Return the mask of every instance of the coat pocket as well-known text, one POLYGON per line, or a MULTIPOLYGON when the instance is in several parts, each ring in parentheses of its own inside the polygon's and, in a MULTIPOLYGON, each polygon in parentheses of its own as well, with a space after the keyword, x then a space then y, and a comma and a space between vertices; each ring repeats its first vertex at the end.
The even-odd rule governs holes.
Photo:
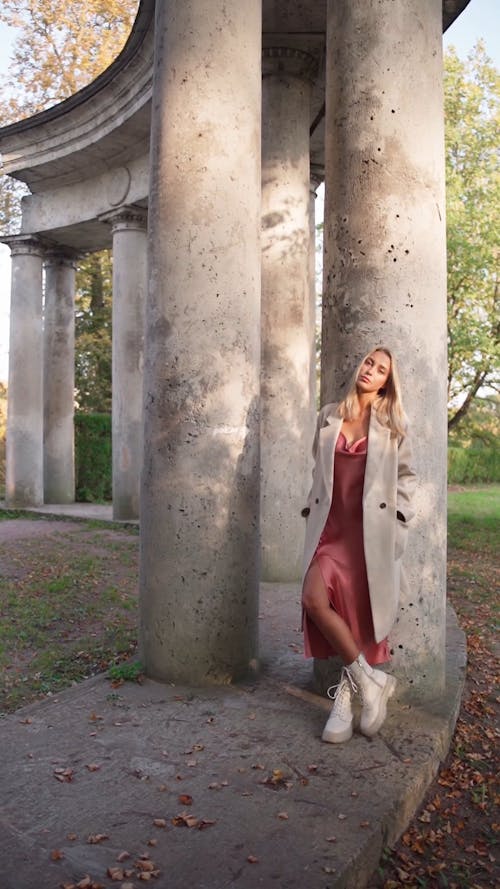
POLYGON ((406 548, 408 533, 408 528, 407 524, 399 519, 396 519, 395 551, 394 556, 396 561, 402 558, 406 548))

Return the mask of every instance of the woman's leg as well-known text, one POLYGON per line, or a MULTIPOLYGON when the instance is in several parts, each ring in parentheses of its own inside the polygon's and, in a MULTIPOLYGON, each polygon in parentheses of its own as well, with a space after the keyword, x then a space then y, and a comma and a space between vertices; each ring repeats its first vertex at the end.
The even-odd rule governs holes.
POLYGON ((351 664, 358 656, 360 651, 347 624, 332 608, 330 604, 327 591, 318 562, 314 560, 311 564, 305 578, 302 593, 302 603, 308 617, 316 626, 340 656, 346 665, 351 664))
MULTIPOLYGON (((362 708, 360 728, 362 733, 370 737, 376 733, 385 719, 388 698, 392 696, 396 684, 394 678, 383 672, 370 667, 358 647, 347 624, 330 606, 327 591, 318 562, 313 560, 304 581, 302 596, 303 607, 307 614, 343 660, 347 670, 361 694, 362 708)), ((350 693, 343 693, 343 697, 335 703, 323 734, 323 740, 334 743, 350 739, 352 732, 352 715, 350 705, 350 693), (349 706, 344 704, 344 699, 349 696, 349 706)), ((343 683, 341 679, 339 692, 343 683)))

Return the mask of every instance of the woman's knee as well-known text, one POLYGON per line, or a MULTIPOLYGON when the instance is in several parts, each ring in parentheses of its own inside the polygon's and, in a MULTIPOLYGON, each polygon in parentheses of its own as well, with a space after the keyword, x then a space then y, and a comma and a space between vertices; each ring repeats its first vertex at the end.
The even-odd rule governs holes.
POLYGON ((305 579, 302 592, 302 604, 305 611, 309 614, 317 613, 329 607, 328 595, 320 571, 315 565, 309 571, 305 579))

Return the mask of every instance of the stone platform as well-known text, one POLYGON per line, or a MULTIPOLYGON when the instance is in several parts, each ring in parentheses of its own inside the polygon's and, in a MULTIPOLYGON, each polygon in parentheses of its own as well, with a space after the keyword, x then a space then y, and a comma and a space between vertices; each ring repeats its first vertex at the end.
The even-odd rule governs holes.
POLYGON ((52 889, 90 877, 105 888, 124 885, 143 886, 134 863, 147 854, 160 874, 148 882, 160 889, 252 889, 275 886, 281 889, 362 889, 368 885, 383 850, 404 830, 447 752, 460 703, 465 667, 465 641, 451 611, 448 616, 447 681, 445 697, 421 708, 391 701, 388 718, 379 735, 370 741, 357 733, 348 744, 331 746, 319 740, 330 703, 313 692, 311 663, 303 659, 298 586, 263 584, 261 592, 261 672, 252 681, 222 688, 196 689, 145 681, 142 685, 129 683, 116 688, 102 675, 0 719, 2 766, 0 774, 0 884, 3 889, 52 889), (112 881, 106 874, 110 866, 133 870, 135 875, 112 881), (120 863, 117 859, 124 850, 132 856, 120 863))

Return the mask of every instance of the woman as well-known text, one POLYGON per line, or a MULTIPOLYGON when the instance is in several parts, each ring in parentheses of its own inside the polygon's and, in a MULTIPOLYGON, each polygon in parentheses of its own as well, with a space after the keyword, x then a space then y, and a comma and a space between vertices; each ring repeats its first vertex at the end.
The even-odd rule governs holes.
POLYGON ((305 655, 321 658, 339 654, 344 664, 340 683, 333 697, 334 702, 322 739, 331 743, 346 741, 353 735, 352 692, 360 692, 362 706, 360 729, 367 736, 375 735, 385 719, 388 698, 393 694, 396 685, 394 677, 372 667, 390 659, 387 637, 396 617, 401 577, 401 559, 406 545, 407 525, 413 514, 411 504, 416 476, 411 465, 411 450, 405 425, 396 360, 387 348, 377 347, 364 358, 353 376, 348 394, 340 404, 328 404, 320 410, 313 446, 313 483, 303 515, 307 517, 302 601, 304 618, 305 655))

